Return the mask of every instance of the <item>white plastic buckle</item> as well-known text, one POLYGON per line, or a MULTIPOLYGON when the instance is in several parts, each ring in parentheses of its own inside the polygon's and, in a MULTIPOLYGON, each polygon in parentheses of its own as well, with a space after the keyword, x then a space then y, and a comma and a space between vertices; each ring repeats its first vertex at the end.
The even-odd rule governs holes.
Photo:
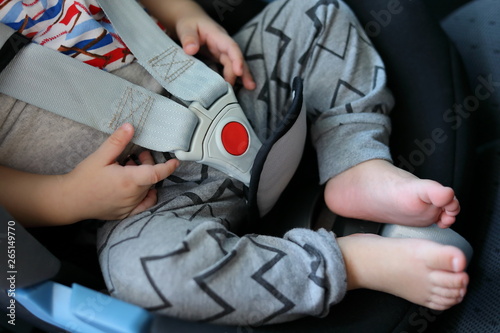
POLYGON ((207 109, 198 102, 192 102, 188 108, 199 117, 199 122, 191 141, 190 151, 175 151, 176 157, 181 160, 188 161, 194 161, 214 167, 239 180, 248 186, 250 181, 252 167, 256 156, 262 144, 255 134, 238 102, 231 86, 228 83, 228 92, 207 109), (236 124, 238 129, 244 128, 248 136, 246 142, 242 142, 242 146, 237 149, 237 153, 228 148, 227 135, 232 135, 230 130, 223 140, 223 134, 228 128, 236 124))

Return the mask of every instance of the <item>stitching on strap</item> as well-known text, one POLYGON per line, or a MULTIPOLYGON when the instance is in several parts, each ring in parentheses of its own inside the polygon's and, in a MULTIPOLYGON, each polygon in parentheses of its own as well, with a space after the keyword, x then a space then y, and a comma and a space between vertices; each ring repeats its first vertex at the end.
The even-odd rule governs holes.
POLYGON ((127 122, 131 123, 135 129, 135 137, 139 136, 143 130, 144 124, 153 106, 154 101, 153 97, 138 90, 136 90, 130 87, 127 87, 121 98, 116 111, 110 121, 108 126, 111 130, 115 130, 124 123, 127 122))
POLYGON ((163 79, 169 83, 173 82, 192 66, 194 64, 194 60, 188 57, 183 54, 178 53, 183 51, 175 46, 170 46, 167 50, 152 58, 148 62, 151 67, 157 71, 157 72, 163 79))

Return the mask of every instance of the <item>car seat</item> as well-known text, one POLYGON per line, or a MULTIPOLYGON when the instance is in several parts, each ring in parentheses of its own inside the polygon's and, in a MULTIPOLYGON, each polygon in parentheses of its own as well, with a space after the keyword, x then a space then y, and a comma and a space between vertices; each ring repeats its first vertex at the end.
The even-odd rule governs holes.
POLYGON ((467 98, 470 104, 468 110, 476 116, 478 130, 476 136, 475 157, 477 161, 477 170, 473 177, 474 183, 471 192, 476 194, 471 206, 475 212, 468 222, 470 226, 467 231, 468 238, 475 249, 475 259, 469 268, 470 277, 469 294, 462 304, 443 314, 435 327, 442 332, 495 332, 500 331, 498 316, 500 312, 500 290, 498 282, 500 275, 499 253, 500 244, 500 92, 498 83, 500 79, 500 65, 499 32, 498 28, 500 13, 500 6, 498 2, 479 0, 465 4, 443 16, 442 24, 443 28, 457 48, 463 60, 472 94, 467 98))
MULTIPOLYGON (((444 116, 455 103, 462 101, 469 93, 466 79, 458 56, 433 13, 422 1, 402 2, 398 8, 388 7, 388 2, 381 0, 348 0, 349 4, 367 30, 386 64, 390 86, 396 98, 396 107, 393 113, 394 130, 391 146, 395 163, 421 177, 433 179, 455 188, 465 210, 456 225, 459 232, 467 231, 465 220, 468 213, 468 197, 472 168, 472 119, 456 130, 444 116), (448 139, 443 142, 432 142, 435 129, 441 129, 448 139)), ((363 331, 372 332, 423 332, 439 317, 438 313, 387 294, 365 290, 350 292, 342 303, 333 307, 330 315, 325 318, 305 318, 289 323, 259 327, 239 327, 192 323, 148 313, 140 309, 109 298, 98 292, 104 288, 100 275, 94 248, 87 240, 93 233, 93 223, 84 222, 77 225, 66 227, 25 231, 20 225, 16 226, 16 241, 18 248, 18 271, 33 273, 16 276, 16 289, 37 285, 37 289, 32 295, 27 287, 26 297, 39 297, 42 305, 63 307, 65 300, 71 305, 71 291, 75 294, 73 305, 77 317, 63 317, 76 323, 94 321, 105 332, 133 330, 136 324, 151 332, 291 332, 363 331), (62 299, 49 299, 55 289, 61 295, 62 299), (71 287, 74 282, 90 288, 71 287), (116 323, 111 319, 120 310, 116 323), (37 266, 32 263, 44 263, 37 266)), ((321 187, 310 185, 317 183, 311 162, 303 163, 298 172, 309 177, 296 177, 284 197, 288 200, 299 200, 293 194, 295 188, 311 191, 309 207, 299 209, 302 217, 281 227, 285 229, 297 226, 310 226, 317 218, 330 223, 334 218, 326 213, 321 199, 321 187)), ((266 3, 257 0, 225 1, 199 0, 209 13, 230 31, 236 30, 243 22, 261 9, 266 3), (216 4, 223 4, 226 11, 217 10, 216 4)), ((63 331, 44 314, 25 311, 20 303, 15 313, 17 318, 29 322, 45 331, 58 332, 63 331)), ((351 223, 357 223, 363 231, 376 232, 380 225, 362 221, 350 221, 342 217, 335 217, 334 230, 339 233, 347 232, 351 223)), ((268 218, 280 217, 284 220, 285 213, 278 205, 268 218)), ((7 309, 10 300, 7 294, 1 294, 2 309, 7 309)), ((276 230, 262 230, 275 235, 283 231, 276 230)), ((3 234, 1 244, 7 245, 7 235, 3 234)), ((2 287, 8 291, 9 285, 4 278, 2 287)), ((310 148, 305 154, 315 155, 310 148)))

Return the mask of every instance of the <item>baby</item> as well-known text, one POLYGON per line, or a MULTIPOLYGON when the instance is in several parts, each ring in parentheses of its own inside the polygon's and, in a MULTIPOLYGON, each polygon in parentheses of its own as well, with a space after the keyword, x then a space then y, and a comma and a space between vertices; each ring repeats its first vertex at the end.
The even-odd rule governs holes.
MULTIPOLYGON (((347 290, 366 288, 390 293, 436 310, 444 310, 460 302, 465 295, 468 282, 465 255, 457 248, 419 239, 393 239, 372 235, 354 235, 338 238, 327 230, 292 229, 281 238, 262 235, 236 235, 245 220, 245 186, 214 169, 190 162, 179 162, 169 154, 141 152, 138 165, 132 161, 120 166, 116 161, 133 137, 134 128, 126 123, 108 138, 89 129, 41 111, 28 113, 31 107, 2 94, 1 112, 0 185, 0 202, 25 226, 70 224, 86 219, 102 219, 98 233, 98 252, 105 281, 112 295, 156 312, 188 319, 231 324, 263 324, 287 321, 306 315, 325 316, 333 304, 340 302, 347 290), (61 163, 45 163, 43 157, 33 163, 30 153, 20 147, 43 152, 61 163), (27 133, 26 126, 8 126, 11 117, 38 125, 36 133, 27 133), (78 131, 84 131, 91 143, 80 148, 78 131), (73 161, 58 159, 79 149, 80 158, 73 161), (55 144, 63 139, 68 140, 64 146, 55 144)), ((222 65, 224 79, 237 86, 238 99, 260 139, 264 141, 279 124, 291 100, 290 82, 297 76, 304 79, 304 101, 308 113, 312 140, 317 152, 321 184, 326 184, 324 197, 328 207, 337 214, 360 219, 422 227, 434 224, 446 229, 454 223, 460 207, 452 189, 430 180, 422 180, 392 165, 388 146, 390 130, 389 112, 394 102, 387 88, 383 63, 350 10, 343 2, 335 0, 276 0, 232 38, 192 0, 141 0, 142 4, 179 40, 185 52, 191 55, 207 52, 222 65)), ((113 72, 142 84, 155 82, 136 62, 113 72)), ((76 2, 88 9, 88 19, 103 23, 103 14, 92 0, 76 2)), ((6 15, 13 7, 8 4, 0 9, 3 23, 14 25, 19 18, 6 15)), ((36 18, 32 18, 25 27, 36 30, 36 18)), ((35 40, 43 31, 29 35, 35 40)))

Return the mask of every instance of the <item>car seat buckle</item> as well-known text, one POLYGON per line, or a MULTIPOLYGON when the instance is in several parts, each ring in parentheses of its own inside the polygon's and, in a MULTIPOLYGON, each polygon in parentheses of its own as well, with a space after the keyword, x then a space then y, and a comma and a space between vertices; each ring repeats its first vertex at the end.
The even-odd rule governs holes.
POLYGON ((247 185, 250 183, 252 167, 256 156, 262 144, 253 130, 238 102, 231 86, 228 83, 228 91, 208 108, 203 107, 201 103, 195 101, 189 105, 189 109, 197 115, 199 121, 191 142, 189 151, 175 151, 176 158, 186 161, 194 161, 214 167, 241 181, 247 185))

